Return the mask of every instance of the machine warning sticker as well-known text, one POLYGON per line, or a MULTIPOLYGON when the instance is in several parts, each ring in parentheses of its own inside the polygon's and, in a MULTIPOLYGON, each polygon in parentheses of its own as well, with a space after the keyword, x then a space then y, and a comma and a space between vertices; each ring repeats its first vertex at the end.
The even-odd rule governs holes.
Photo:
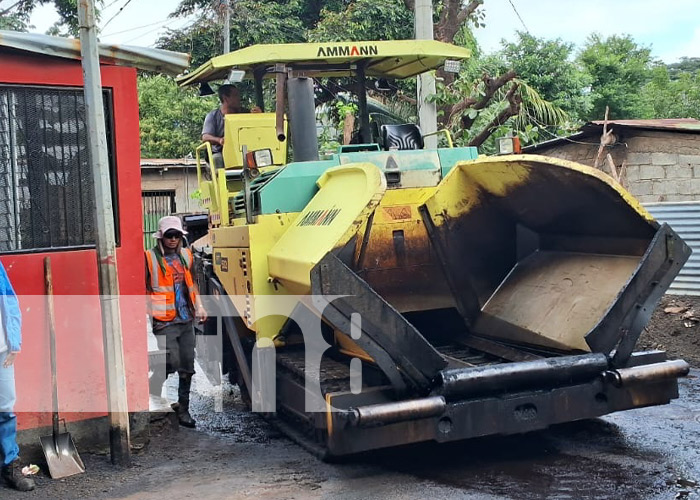
POLYGON ((228 258, 226 257, 221 257, 220 261, 221 271, 224 272, 228 272, 228 258))
POLYGON ((332 209, 311 211, 302 217, 297 224, 297 226, 329 226, 341 211, 341 209, 334 208, 332 209))
POLYGON ((318 48, 317 57, 331 57, 354 56, 359 56, 378 55, 378 47, 375 45, 364 46, 350 45, 333 45, 324 47, 322 46, 318 48))
POLYGON ((218 265, 220 264, 221 258, 221 253, 219 252, 215 252, 215 264, 218 265))
POLYGON ((386 217, 394 221, 399 221, 408 220, 412 219, 412 213, 410 205, 404 205, 402 206, 397 206, 383 207, 384 213, 386 217))

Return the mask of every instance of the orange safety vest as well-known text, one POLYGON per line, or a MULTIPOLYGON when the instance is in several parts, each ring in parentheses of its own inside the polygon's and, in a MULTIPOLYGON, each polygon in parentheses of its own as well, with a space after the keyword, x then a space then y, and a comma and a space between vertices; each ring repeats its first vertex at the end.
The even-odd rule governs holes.
MULTIPOLYGON (((172 269, 162 257, 159 263, 155 249, 145 251, 147 267, 150 278, 150 313, 152 318, 164 322, 173 321, 176 317, 175 290, 172 269), (162 261, 164 268, 160 267, 162 261)), ((196 302, 196 288, 193 281, 191 270, 193 263, 193 257, 191 251, 183 247, 180 254, 185 263, 184 267, 185 281, 189 294, 191 311, 194 317, 194 306, 196 302)))

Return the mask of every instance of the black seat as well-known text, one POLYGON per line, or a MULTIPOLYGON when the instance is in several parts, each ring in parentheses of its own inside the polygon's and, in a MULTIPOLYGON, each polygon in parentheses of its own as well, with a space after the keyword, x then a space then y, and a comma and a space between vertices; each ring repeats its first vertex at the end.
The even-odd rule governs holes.
POLYGON ((424 143, 420 128, 414 124, 400 124, 396 125, 381 125, 382 146, 384 150, 396 149, 403 150, 408 150, 423 149, 424 143))

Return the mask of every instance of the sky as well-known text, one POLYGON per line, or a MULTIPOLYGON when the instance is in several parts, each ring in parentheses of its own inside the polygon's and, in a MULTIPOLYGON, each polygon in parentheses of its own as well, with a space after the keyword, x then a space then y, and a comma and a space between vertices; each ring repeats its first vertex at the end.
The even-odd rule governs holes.
MULTIPOLYGON (((515 40, 515 30, 526 30, 533 36, 549 39, 558 38, 581 47, 590 33, 597 32, 606 37, 615 34, 630 34, 638 44, 651 48, 653 56, 667 63, 677 62, 680 57, 700 57, 700 0, 611 0, 485 0, 486 27, 477 29, 475 34, 484 52, 489 53, 499 49, 501 39, 515 40)), ((166 16, 178 6, 179 0, 105 0, 106 7, 102 15, 100 40, 104 42, 148 46, 153 46, 158 38, 168 28, 177 29, 189 23, 190 19, 170 19, 166 16)), ((51 4, 36 8, 31 20, 36 27, 33 31, 44 33, 57 18, 51 4)))
MULTIPOLYGON (((110 44, 126 44, 153 47, 158 38, 166 32, 168 28, 175 29, 183 27, 189 23, 190 19, 176 19, 168 18, 169 14, 174 11, 180 0, 105 0, 99 24, 101 31, 99 41, 110 44)), ((59 19, 52 4, 46 4, 35 8, 30 21, 36 27, 30 31, 43 33, 59 19)))
POLYGON ((700 0, 668 0, 661 2, 653 0, 485 0, 486 27, 475 30, 476 37, 485 54, 499 49, 501 38, 513 42, 515 30, 527 31, 537 38, 558 39, 573 43, 580 48, 593 31, 605 36, 628 34, 639 44, 652 49, 652 55, 668 63, 676 62, 681 57, 700 57, 700 0))

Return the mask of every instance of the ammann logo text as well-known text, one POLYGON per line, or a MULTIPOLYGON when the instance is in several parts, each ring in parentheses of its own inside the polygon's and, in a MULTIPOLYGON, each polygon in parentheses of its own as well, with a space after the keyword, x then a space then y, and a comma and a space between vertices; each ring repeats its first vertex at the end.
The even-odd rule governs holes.
POLYGON ((299 226, 329 226, 332 222, 341 211, 341 209, 329 209, 327 210, 317 210, 309 212, 296 224, 299 226))
POLYGON ((317 57, 328 57, 351 56, 365 56, 378 55, 378 46, 358 46, 354 45, 352 46, 337 46, 319 47, 317 54, 317 57))

